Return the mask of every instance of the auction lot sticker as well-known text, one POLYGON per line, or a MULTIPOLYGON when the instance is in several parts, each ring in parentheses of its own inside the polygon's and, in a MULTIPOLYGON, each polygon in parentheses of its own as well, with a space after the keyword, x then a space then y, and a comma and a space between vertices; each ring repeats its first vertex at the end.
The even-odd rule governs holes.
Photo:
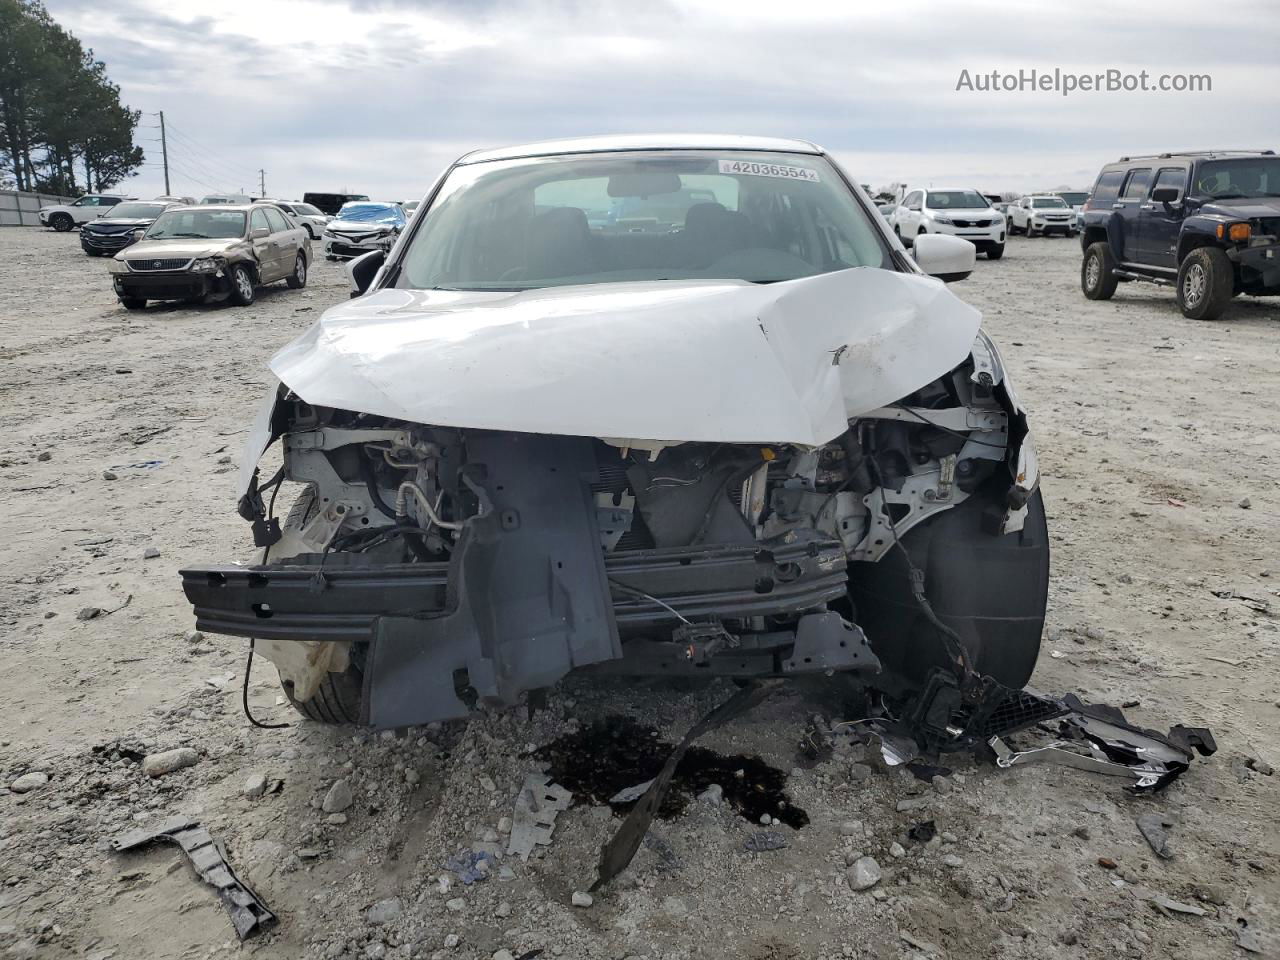
POLYGON ((819 176, 817 172, 809 168, 772 163, 742 160, 720 159, 719 164, 719 172, 723 174, 761 176, 792 180, 800 180, 819 183, 819 176))

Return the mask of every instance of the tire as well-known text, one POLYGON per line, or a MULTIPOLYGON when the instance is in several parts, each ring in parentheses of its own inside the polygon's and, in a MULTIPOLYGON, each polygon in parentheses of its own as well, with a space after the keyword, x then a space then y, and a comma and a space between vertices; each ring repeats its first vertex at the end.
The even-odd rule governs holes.
POLYGON ((291 289, 300 289, 306 286, 307 278, 307 266, 305 256, 300 252, 296 258, 294 270, 286 280, 287 286, 291 289))
POLYGON ((1035 236, 1034 229, 1031 222, 1029 220, 1025 229, 1025 233, 1028 238, 1035 236))
MULTIPOLYGON (((937 616, 960 636, 978 672, 1018 690, 1028 682, 1038 658, 1047 604, 1049 544, 1043 501, 1039 490, 1029 499, 1023 531, 995 536, 983 530, 983 512, 992 502, 980 492, 912 528, 900 540, 916 567, 925 573, 925 591, 937 616)), ((934 667, 949 669, 941 638, 913 598, 907 567, 900 550, 892 549, 877 562, 850 564, 850 596, 857 620, 888 674, 914 688, 925 684, 934 667)))
POLYGON ((254 301, 256 292, 252 272, 243 264, 236 264, 231 268, 229 277, 230 283, 230 301, 237 306, 250 306, 254 301))
POLYGON ((998 260, 1002 258, 1005 246, 1004 243, 1000 243, 987 248, 986 255, 988 260, 998 260))
POLYGON ((899 225, 895 224, 893 230, 896 237, 903 246, 906 247, 911 246, 902 234, 899 225))
POLYGON ((57 213, 49 218, 49 225, 57 232, 69 232, 74 226, 74 220, 69 214, 63 213, 57 213))
POLYGON ((144 299, 129 297, 120 297, 119 301, 124 308, 128 310, 141 310, 145 308, 147 301, 144 299))
POLYGON ((1234 290, 1234 272, 1231 262, 1223 251, 1215 247, 1200 247, 1190 252, 1183 260, 1178 272, 1177 287, 1177 302, 1184 316, 1191 319, 1210 321, 1219 319, 1232 299, 1234 290))
POLYGON ((363 673, 353 664, 342 673, 329 672, 312 697, 304 701, 295 700, 291 683, 281 681, 282 689, 293 708, 305 717, 316 722, 338 725, 359 723, 363 699, 363 673))
POLYGON ((1092 300, 1109 300, 1116 291, 1118 280, 1114 273, 1115 263, 1111 253, 1109 243, 1102 241, 1091 244, 1086 250, 1081 269, 1081 288, 1086 298, 1092 300))
MULTIPOLYGON (((342 673, 329 672, 312 697, 302 702, 294 698, 292 684, 282 681, 281 686, 292 707, 305 717, 316 722, 330 724, 354 724, 359 722, 363 699, 363 672, 356 662, 356 649, 353 644, 350 666, 342 673)), ((301 529, 310 520, 316 505, 315 486, 309 486, 299 496, 292 506, 283 526, 287 530, 301 529)))

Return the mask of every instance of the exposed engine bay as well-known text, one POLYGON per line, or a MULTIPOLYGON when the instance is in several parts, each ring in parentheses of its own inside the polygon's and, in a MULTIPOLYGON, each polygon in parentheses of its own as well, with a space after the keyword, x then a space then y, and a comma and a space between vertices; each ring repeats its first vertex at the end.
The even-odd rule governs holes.
POLYGON ((461 716, 479 699, 499 704, 551 685, 575 667, 634 674, 752 677, 841 672, 872 679, 889 691, 919 690, 934 670, 1021 687, 1034 666, 1043 620, 1048 554, 1033 446, 992 344, 980 334, 967 361, 898 402, 857 417, 834 441, 818 446, 694 442, 638 445, 619 440, 430 426, 304 403, 285 387, 271 405, 270 433, 283 439, 284 467, 275 477, 251 483, 239 506, 265 552, 261 564, 184 570, 184 586, 203 630, 256 638, 257 652, 274 662, 294 702, 324 701, 331 717, 387 727, 461 716), (282 527, 267 508, 285 479, 306 486, 282 527))

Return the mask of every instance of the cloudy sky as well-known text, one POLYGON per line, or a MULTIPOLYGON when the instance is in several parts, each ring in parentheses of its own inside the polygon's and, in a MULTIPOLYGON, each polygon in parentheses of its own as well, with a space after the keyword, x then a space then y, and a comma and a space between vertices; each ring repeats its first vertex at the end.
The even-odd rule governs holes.
POLYGON ((697 131, 800 137, 827 146, 861 182, 962 183, 990 191, 1089 186, 1101 164, 1123 153, 1209 146, 1280 147, 1280 6, 1272 0, 1126 2, 1003 0, 999 2, 700 0, 264 0, 242 5, 198 0, 45 0, 52 15, 103 58, 129 105, 146 112, 139 136, 150 163, 122 188, 144 197, 162 192, 155 111, 166 111, 173 191, 194 194, 254 187, 262 167, 270 195, 294 199, 307 190, 347 190, 395 200, 420 197, 446 163, 470 149, 539 139, 610 132, 697 131), (961 76, 1034 69, 1078 73, 1209 74, 1210 92, 981 92, 956 89, 961 76))

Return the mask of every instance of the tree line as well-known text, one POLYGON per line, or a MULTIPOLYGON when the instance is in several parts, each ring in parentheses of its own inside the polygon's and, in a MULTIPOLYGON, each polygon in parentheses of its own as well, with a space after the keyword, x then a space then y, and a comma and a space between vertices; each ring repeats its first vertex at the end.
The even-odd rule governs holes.
POLYGON ((120 103, 120 88, 108 79, 105 66, 72 35, 55 22, 39 0, 0 0, 0 184, 24 190, 66 195, 105 190, 135 173, 145 159, 142 148, 134 145, 134 132, 141 114, 120 103))

